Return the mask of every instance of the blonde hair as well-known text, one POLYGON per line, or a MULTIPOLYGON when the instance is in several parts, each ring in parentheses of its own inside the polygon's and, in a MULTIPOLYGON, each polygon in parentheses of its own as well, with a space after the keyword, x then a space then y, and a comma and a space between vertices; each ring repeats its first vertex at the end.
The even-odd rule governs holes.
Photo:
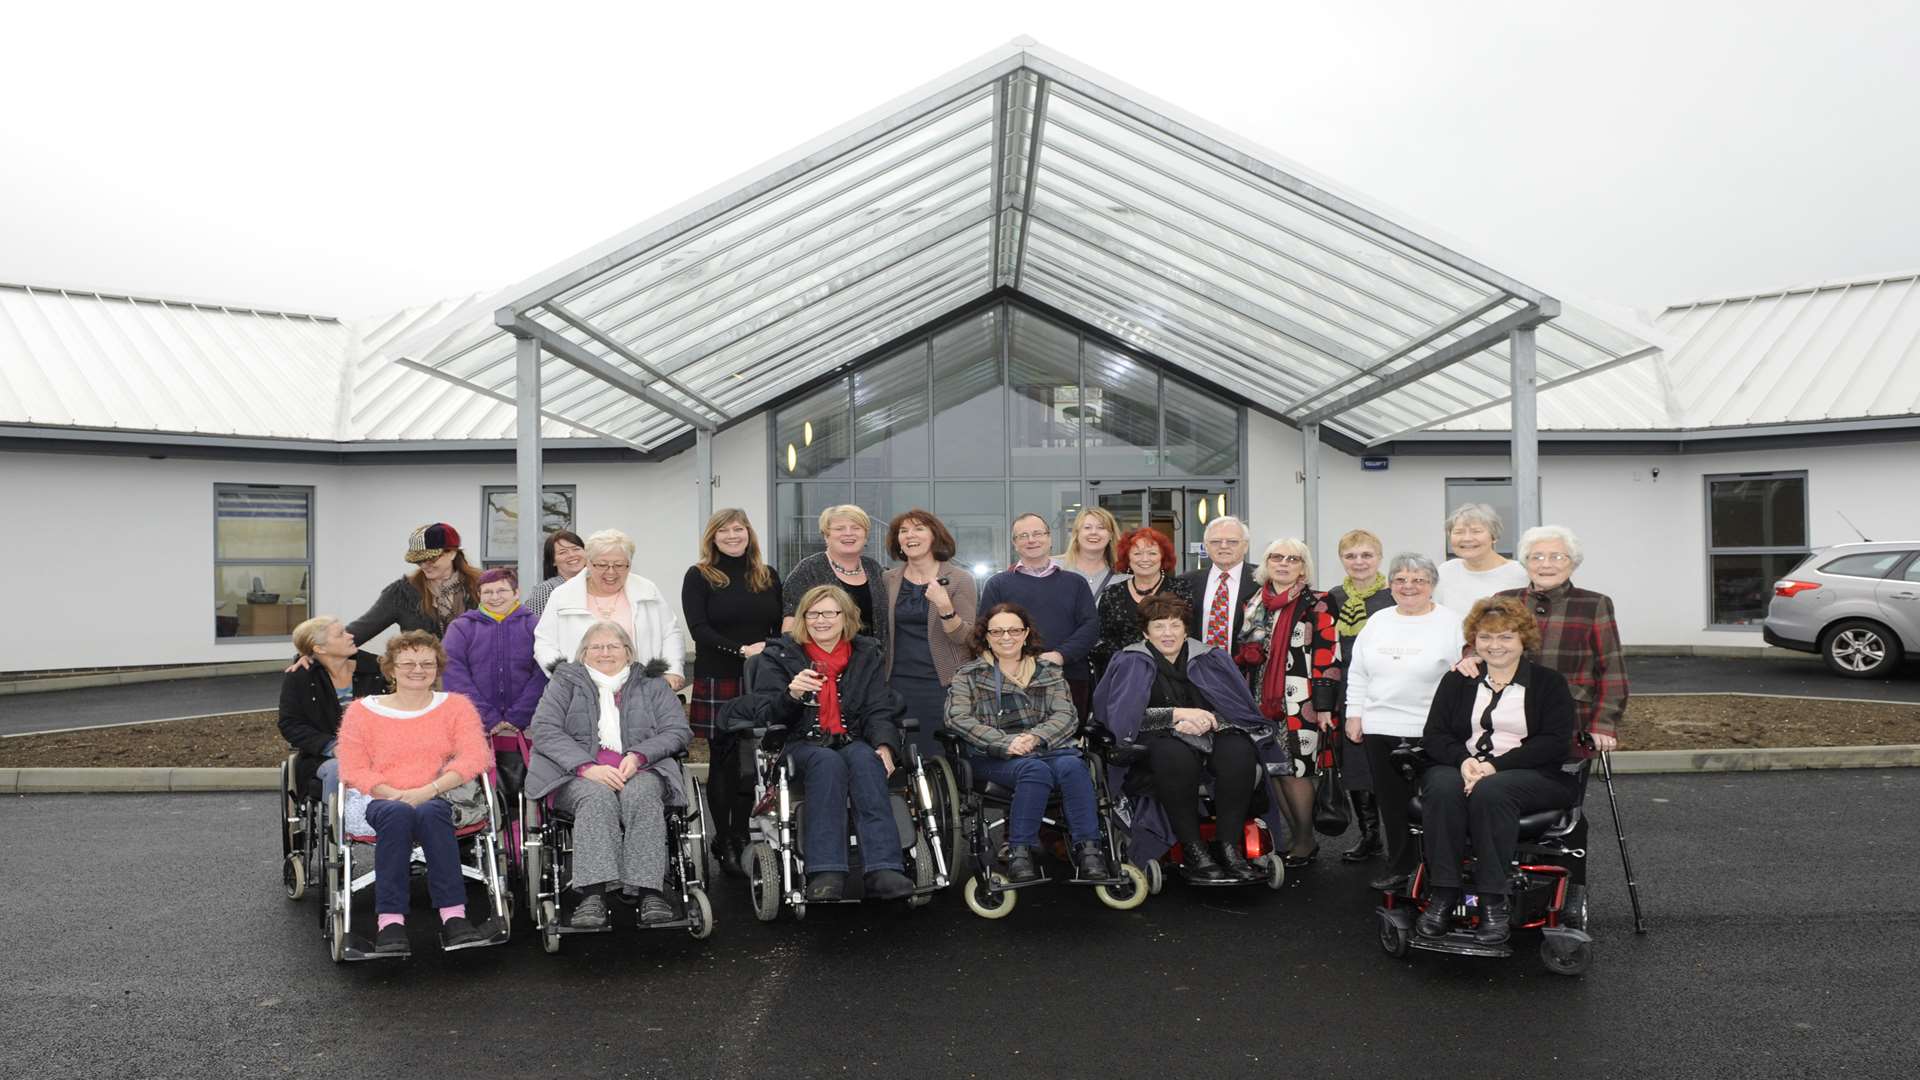
POLYGON ((1090 517, 1099 522, 1109 535, 1103 557, 1108 568, 1115 568, 1120 560, 1117 543, 1120 532, 1117 521, 1109 511, 1100 506, 1088 506, 1083 508, 1073 517, 1066 553, 1068 558, 1077 558, 1079 546, 1079 531, 1083 522, 1090 517))
POLYGON ((861 613, 849 593, 837 585, 823 584, 811 588, 802 594, 794 608, 794 623, 789 635, 795 643, 804 646, 811 640, 806 628, 806 611, 823 599, 833 599, 841 608, 842 621, 840 638, 850 640, 862 631, 861 613))
POLYGON ((292 632, 292 643, 300 656, 309 657, 313 655, 315 649, 329 636, 331 627, 341 622, 338 618, 330 615, 320 615, 305 620, 298 624, 292 632))
POLYGON ((617 529, 604 529, 587 536, 584 548, 585 557, 590 561, 599 553, 618 550, 628 559, 630 564, 636 548, 635 542, 625 533, 617 529))
POLYGON ((862 529, 870 534, 872 527, 872 519, 861 507, 851 504, 844 504, 829 507, 822 511, 818 519, 818 528, 824 539, 828 534, 830 525, 835 519, 844 518, 856 522, 862 529))
POLYGON ((1284 538, 1273 541, 1264 551, 1254 570, 1255 581, 1265 586, 1269 578, 1268 559, 1276 553, 1291 553, 1300 557, 1302 570, 1301 583, 1310 585, 1314 578, 1314 567, 1311 552, 1302 540, 1295 538, 1284 538))
POLYGON ((1383 554, 1383 545, 1379 537, 1364 529, 1354 529, 1341 536, 1337 544, 1337 553, 1343 555, 1350 549, 1366 544, 1371 546, 1376 555, 1383 554))

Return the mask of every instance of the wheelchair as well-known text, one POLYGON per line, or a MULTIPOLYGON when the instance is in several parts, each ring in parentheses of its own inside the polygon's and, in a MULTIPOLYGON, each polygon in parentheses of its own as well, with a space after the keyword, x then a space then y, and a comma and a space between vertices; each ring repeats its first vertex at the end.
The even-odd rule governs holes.
MULTIPOLYGON (((1262 884, 1276 891, 1283 888, 1288 877, 1273 827, 1266 818, 1281 804, 1274 786, 1277 777, 1284 774, 1287 765, 1266 760, 1278 737, 1273 731, 1252 736, 1261 774, 1250 805, 1242 837, 1248 861, 1265 872, 1265 876, 1251 881, 1228 880, 1189 883, 1198 888, 1215 888, 1262 884)), ((1170 872, 1168 867, 1177 867, 1185 857, 1182 845, 1176 838, 1163 853, 1151 856, 1135 851, 1129 857, 1132 864, 1141 868, 1147 877, 1150 895, 1162 892, 1170 872)), ((1089 734, 1096 743, 1106 742, 1105 756, 1112 770, 1121 775, 1147 753, 1147 748, 1138 742, 1117 742, 1114 735, 1097 723, 1089 734)), ((1218 833, 1211 788, 1203 782, 1200 793, 1200 833, 1203 843, 1213 844, 1218 833)), ((1131 807, 1122 809, 1121 819, 1131 821, 1131 807)))
MULTIPOLYGON (((1571 808, 1536 811, 1521 816, 1514 860, 1507 869, 1512 929, 1540 932, 1539 956, 1547 972, 1576 977, 1590 968, 1595 949, 1589 929, 1586 871, 1589 825, 1583 804, 1594 758, 1563 763, 1562 770, 1574 778, 1576 789, 1571 808)), ((1480 919, 1480 902, 1468 886, 1453 914, 1455 927, 1442 937, 1426 938, 1414 931, 1414 923, 1429 899, 1425 857, 1402 895, 1387 894, 1376 911, 1381 946, 1391 957, 1404 957, 1411 949, 1467 956, 1505 958, 1514 954, 1513 941, 1490 946, 1474 940, 1473 929, 1480 919)), ((1435 764, 1416 747, 1395 750, 1393 766, 1409 779, 1416 792, 1407 809, 1411 833, 1424 841, 1419 776, 1435 764)), ((1636 933, 1646 933, 1614 793, 1609 754, 1600 756, 1634 908, 1636 933)), ((1468 853, 1464 880, 1470 882, 1474 855, 1468 853)))
MULTIPOLYGON (((857 830, 848 825, 849 866, 844 896, 836 901, 808 901, 805 896, 804 797, 799 780, 780 748, 768 749, 768 737, 785 735, 783 728, 753 728, 751 742, 756 774, 754 801, 750 822, 750 840, 743 857, 756 918, 764 923, 776 920, 783 905, 802 921, 811 903, 857 903, 863 899, 863 876, 857 830)), ((935 793, 935 780, 911 740, 903 740, 904 759, 888 780, 897 833, 904 839, 905 872, 914 885, 906 904, 914 909, 929 904, 934 893, 950 884, 950 868, 942 829, 950 804, 935 793)), ((918 731, 918 720, 905 716, 899 729, 907 735, 918 731)))
MULTIPOLYGON (((607 933, 613 929, 611 918, 605 926, 576 928, 566 925, 567 912, 562 902, 572 877, 573 836, 570 818, 522 792, 519 815, 523 833, 522 886, 532 920, 546 954, 558 953, 565 935, 607 933)), ((716 922, 706 890, 707 846, 704 791, 699 781, 689 776, 687 804, 665 806, 668 857, 661 895, 677 908, 675 920, 635 924, 641 930, 686 930, 696 941, 710 937, 716 922)), ((684 749, 673 756, 684 764, 687 755, 684 749)))
POLYGON ((301 753, 296 750, 290 752, 280 765, 281 821, 283 888, 288 900, 302 900, 321 871, 319 838, 323 816, 323 799, 317 791, 318 779, 308 778, 303 784, 300 765, 301 753))
MULTIPOLYGON (((370 934, 355 933, 353 895, 368 890, 374 883, 373 855, 376 836, 351 834, 346 831, 346 787, 343 781, 327 793, 321 820, 320 862, 324 872, 325 901, 319 912, 321 938, 334 962, 405 958, 409 952, 377 953, 373 948, 370 934)), ((485 946, 503 944, 510 939, 514 902, 506 866, 503 837, 506 815, 490 769, 478 777, 489 808, 486 819, 455 830, 463 881, 480 883, 487 893, 489 916, 472 920, 493 930, 485 946)), ((424 857, 416 845, 412 860, 417 876, 424 866, 424 857)))
MULTIPOLYGON (((955 731, 943 730, 937 734, 959 779, 959 832, 965 835, 973 869, 962 887, 963 900, 970 911, 985 919, 1003 919, 1015 909, 1019 890, 1053 882, 1058 872, 1049 868, 1035 881, 1014 884, 992 867, 1003 861, 1013 790, 975 775, 968 757, 969 745, 955 731)), ((1103 878, 1084 878, 1069 868, 1064 880, 1073 885, 1091 886, 1100 902, 1113 910, 1132 910, 1144 904, 1151 892, 1148 872, 1126 861, 1123 839, 1126 827, 1110 794, 1107 775, 1113 736, 1098 727, 1079 740, 1092 776, 1096 812, 1102 824, 1102 839, 1113 875, 1103 878)), ((1053 856, 1054 864, 1067 864, 1068 833, 1059 791, 1052 792, 1041 819, 1040 848, 1053 856)))

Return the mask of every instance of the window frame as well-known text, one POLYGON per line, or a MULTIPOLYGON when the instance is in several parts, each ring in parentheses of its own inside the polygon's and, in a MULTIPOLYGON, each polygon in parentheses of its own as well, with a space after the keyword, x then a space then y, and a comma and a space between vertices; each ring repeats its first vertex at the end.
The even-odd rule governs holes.
POLYGON ((1765 617, 1750 623, 1725 623, 1717 621, 1714 559, 1718 556, 1751 555, 1797 555, 1796 567, 1803 564, 1814 552, 1811 542, 1811 488, 1809 471, 1804 469, 1704 474, 1702 478, 1703 518, 1705 630, 1752 633, 1763 633, 1765 617), (1713 527, 1713 486, 1720 481, 1799 480, 1801 487, 1802 517, 1802 535, 1808 542, 1801 545, 1775 545, 1719 547, 1714 544, 1713 527))
MULTIPOLYGON (((519 553, 515 551, 504 557, 492 558, 489 550, 491 519, 489 496, 495 493, 518 493, 517 484, 481 484, 480 491, 479 519, 480 524, 479 563, 485 569, 505 567, 517 569, 519 553)), ((571 502, 572 519, 565 528, 577 532, 579 516, 577 484, 542 484, 542 495, 555 492, 567 495, 571 502)))
MULTIPOLYGON (((253 566, 296 566, 305 568, 308 617, 313 615, 317 581, 316 536, 317 494, 315 485, 232 482, 215 481, 212 486, 212 565, 217 589, 221 570, 224 565, 253 566), (306 497, 306 557, 302 559, 271 559, 267 558, 223 559, 220 554, 219 519, 221 494, 232 492, 300 492, 306 497)), ((226 637, 219 636, 217 622, 213 636, 215 646, 291 642, 293 625, 282 635, 241 635, 237 628, 234 635, 226 637)))

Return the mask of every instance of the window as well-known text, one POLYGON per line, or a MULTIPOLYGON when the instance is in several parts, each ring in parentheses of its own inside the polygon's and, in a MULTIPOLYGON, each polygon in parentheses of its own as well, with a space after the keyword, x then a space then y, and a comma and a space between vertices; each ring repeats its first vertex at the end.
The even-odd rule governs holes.
POLYGON ((216 484, 214 488, 215 534, 215 638, 220 639, 288 638, 293 627, 308 617, 312 570, 312 487, 216 484))
POLYGON ((1818 567, 1819 572, 1823 574, 1878 579, 1884 578, 1909 553, 1898 551, 1893 552, 1857 553, 1834 559, 1818 567))
POLYGON ((1920 582, 1920 557, 1916 557, 1906 568, 1902 576, 1903 580, 1907 582, 1920 582))
MULTIPOLYGON (((518 487, 505 485, 483 485, 482 492, 483 549, 481 555, 482 564, 488 567, 513 567, 518 565, 517 534, 519 516, 518 487)), ((543 488, 542 538, 562 530, 576 531, 577 513, 576 488, 571 485, 548 485, 543 488)))
POLYGON ((1808 556, 1807 477, 1804 472, 1710 476, 1706 478, 1708 503, 1709 623, 1713 627, 1755 629, 1765 619, 1773 592, 1772 586, 1808 556))

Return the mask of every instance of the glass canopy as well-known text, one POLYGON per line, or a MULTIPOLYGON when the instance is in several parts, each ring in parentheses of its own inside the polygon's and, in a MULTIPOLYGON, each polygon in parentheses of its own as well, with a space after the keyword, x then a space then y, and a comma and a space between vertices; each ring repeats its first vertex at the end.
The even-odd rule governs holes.
POLYGON ((542 344, 542 411, 645 450, 743 415, 999 289, 1027 295, 1237 394, 1294 424, 1321 423, 1362 442, 1381 442, 1486 408, 1508 398, 1507 334, 1535 326, 1541 389, 1654 351, 1644 338, 1582 313, 1439 243, 1276 157, 1024 40, 1010 45, 739 179, 398 343, 387 356, 493 396, 515 396, 516 337, 542 344))

